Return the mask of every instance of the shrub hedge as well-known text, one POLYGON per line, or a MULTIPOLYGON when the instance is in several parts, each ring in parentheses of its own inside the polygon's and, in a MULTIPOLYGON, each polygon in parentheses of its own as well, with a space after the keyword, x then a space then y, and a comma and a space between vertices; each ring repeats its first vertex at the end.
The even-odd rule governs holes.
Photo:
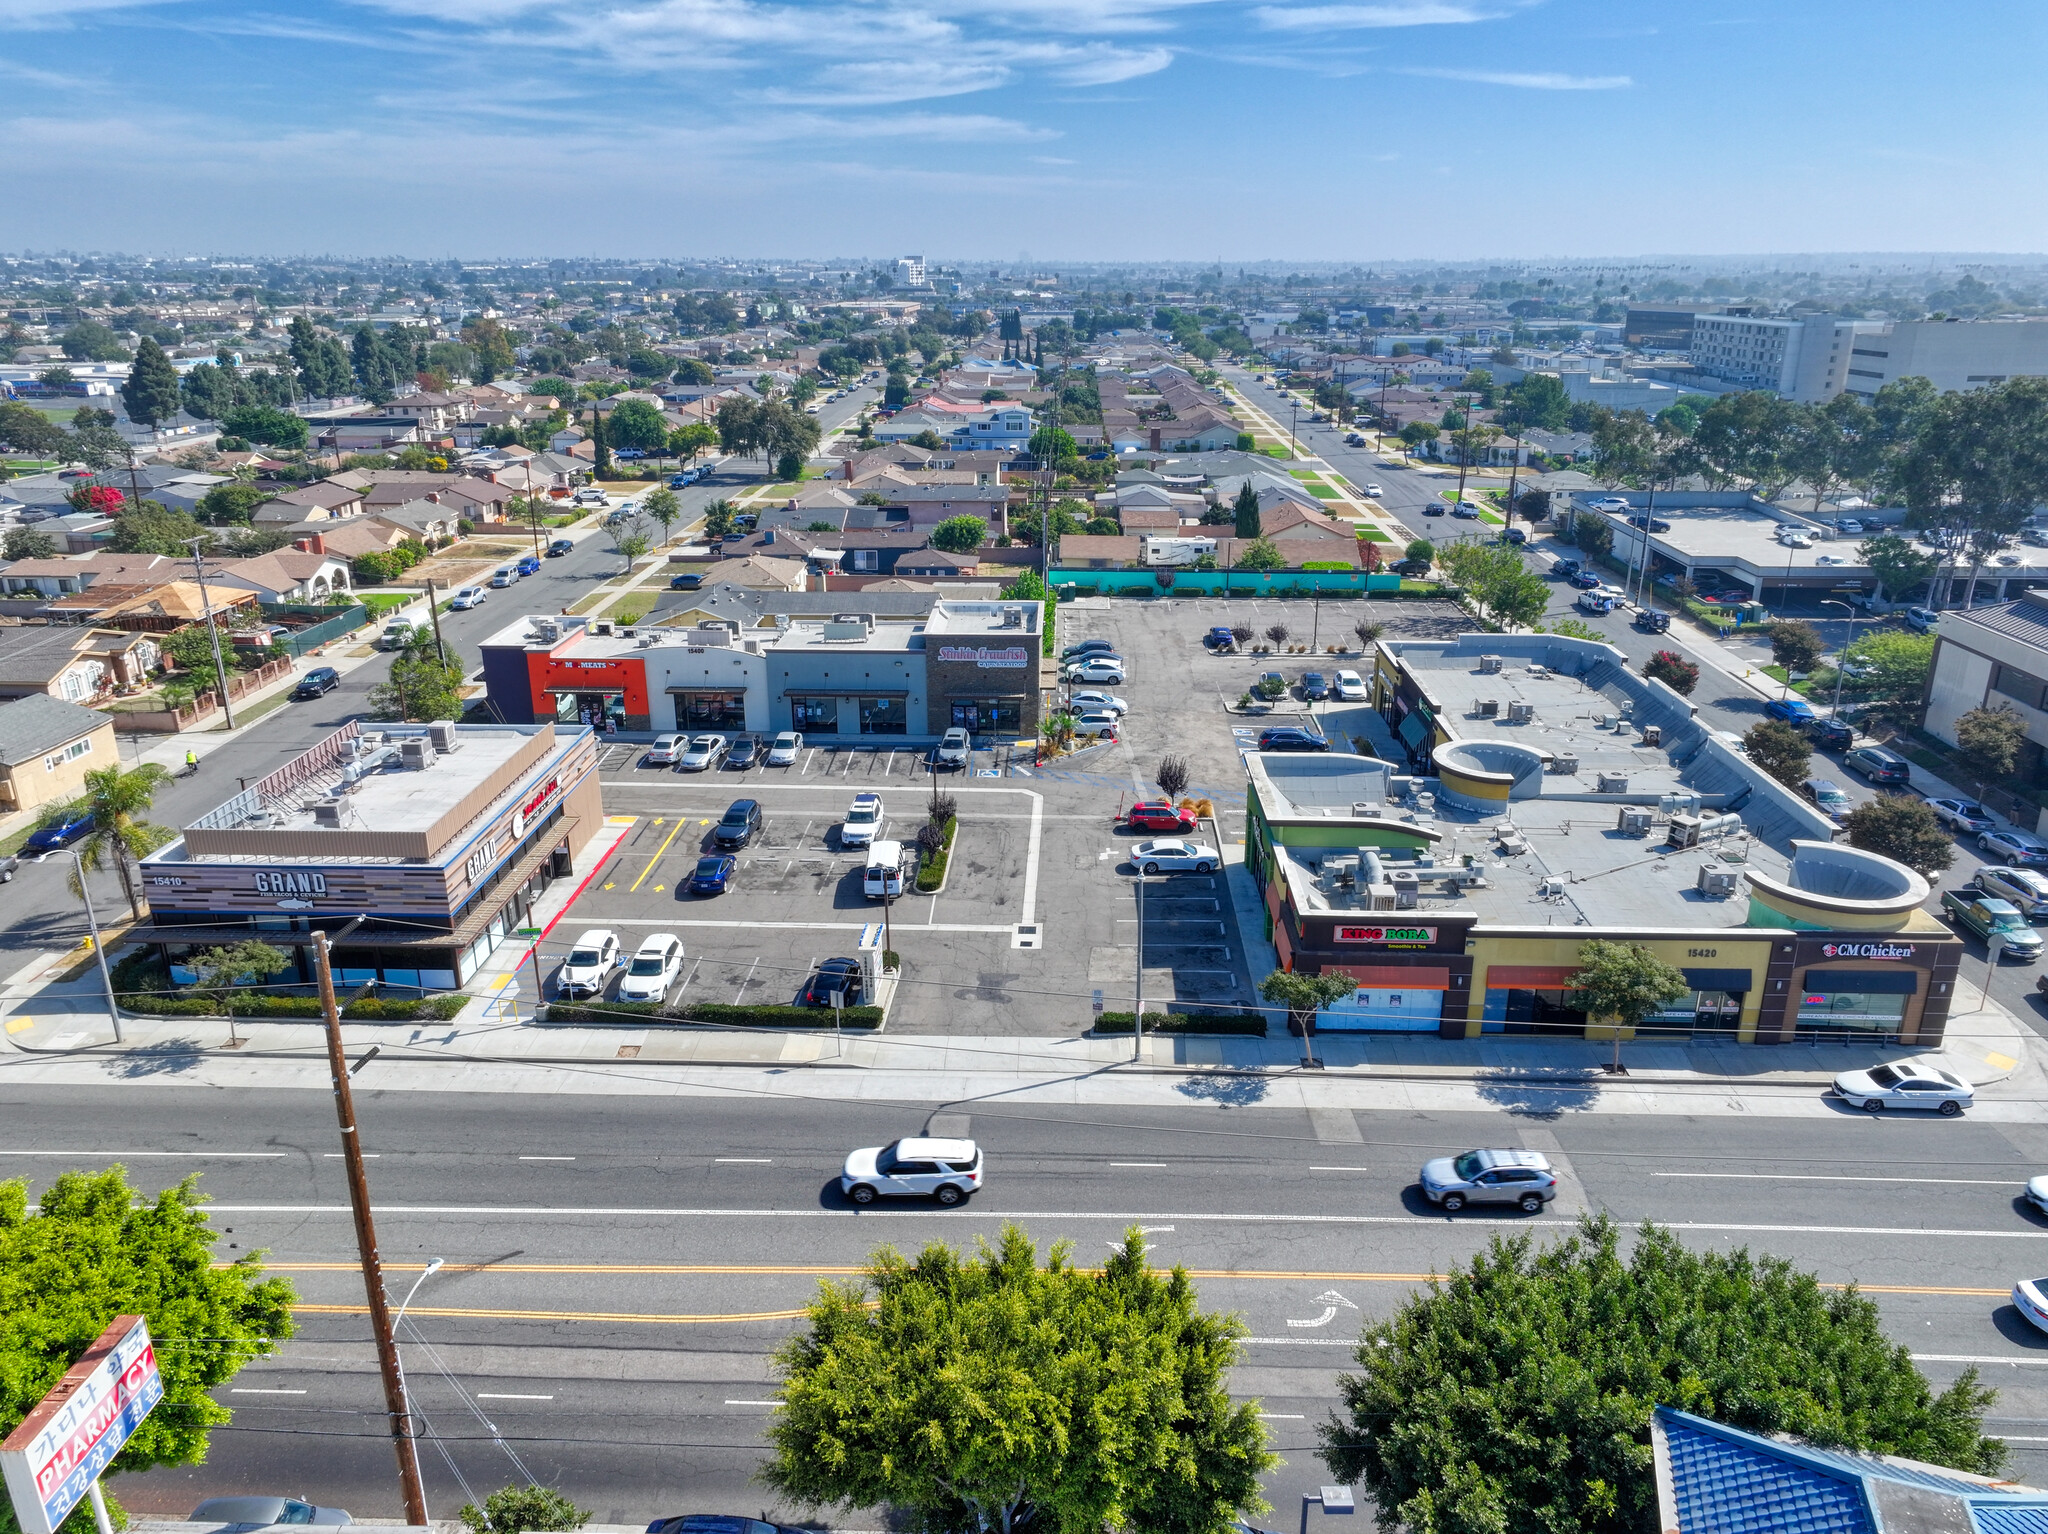
MULTIPOLYGON (((1260 1012, 1241 1012, 1160 1013, 1148 1011, 1145 1015, 1145 1029, 1148 1033, 1265 1036, 1267 1031, 1267 1018, 1260 1012)), ((1122 1033, 1132 1031, 1134 1013, 1106 1011, 1094 1020, 1093 1031, 1100 1033, 1122 1033)))
POLYGON ((915 880, 915 889, 921 893, 933 893, 943 884, 957 832, 957 816, 948 818, 944 828, 944 840, 940 850, 919 868, 915 880))
MULTIPOLYGON (((370 997, 343 1006, 341 1015, 345 1021, 403 1021, 452 1019, 468 1003, 468 996, 451 994, 410 1000, 370 997)), ((319 1018, 323 1012, 318 997, 240 993, 228 996, 225 1010, 237 1017, 276 1018, 319 1018)), ((220 1016, 223 1010, 212 998, 187 994, 169 995, 133 991, 116 993, 121 1004, 127 1011, 156 1016, 220 1016)))

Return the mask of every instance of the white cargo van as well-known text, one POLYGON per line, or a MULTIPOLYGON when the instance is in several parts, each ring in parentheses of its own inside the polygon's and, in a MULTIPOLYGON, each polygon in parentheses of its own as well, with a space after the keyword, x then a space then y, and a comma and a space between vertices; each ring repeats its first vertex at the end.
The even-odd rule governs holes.
POLYGON ((867 899, 878 900, 900 895, 905 891, 904 848, 900 841, 884 839, 873 842, 870 847, 864 873, 863 892, 867 899))

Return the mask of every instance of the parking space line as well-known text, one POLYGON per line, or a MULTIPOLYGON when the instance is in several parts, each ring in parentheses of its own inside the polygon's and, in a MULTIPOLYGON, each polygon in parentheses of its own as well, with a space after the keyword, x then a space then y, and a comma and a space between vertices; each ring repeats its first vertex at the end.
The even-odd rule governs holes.
POLYGON ((647 866, 629 888, 629 893, 637 891, 656 865, 670 844, 688 822, 688 817, 679 817, 675 825, 649 862, 647 866))
POLYGON ((738 1005, 741 1001, 747 987, 751 982, 760 962, 758 954, 754 959, 733 998, 733 1004, 738 1005))

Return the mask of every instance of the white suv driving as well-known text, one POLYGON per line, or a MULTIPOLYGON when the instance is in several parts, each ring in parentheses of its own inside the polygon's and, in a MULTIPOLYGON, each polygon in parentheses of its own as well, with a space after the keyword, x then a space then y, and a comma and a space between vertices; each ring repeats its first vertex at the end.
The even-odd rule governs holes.
POLYGON ((983 1172, 982 1154, 972 1139, 903 1138, 887 1146, 855 1150, 847 1156, 840 1179, 842 1192, 858 1205, 869 1205, 879 1197, 931 1197, 951 1208, 981 1188, 983 1172))

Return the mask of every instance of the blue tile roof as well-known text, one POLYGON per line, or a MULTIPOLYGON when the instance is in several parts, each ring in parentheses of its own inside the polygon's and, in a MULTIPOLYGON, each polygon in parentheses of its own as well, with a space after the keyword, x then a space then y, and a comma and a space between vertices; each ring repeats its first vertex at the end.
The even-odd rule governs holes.
POLYGON ((1660 1412, 1671 1462, 1680 1534, 1878 1534, 1859 1480, 1776 1453, 1746 1435, 1736 1439, 1692 1425, 1695 1420, 1660 1412))
POLYGON ((1980 1498, 1969 1503, 1974 1526, 1982 1534, 2048 1534, 2048 1505, 2039 1504, 2008 1507, 1988 1504, 1989 1498, 1980 1498))
POLYGON ((1801 1455, 1808 1460, 1836 1466, 1853 1477, 1870 1476, 1965 1496, 1980 1494, 1988 1490, 1983 1482, 1936 1467, 1920 1467, 1905 1461, 1889 1461, 1845 1451, 1827 1449, 1801 1444, 1799 1448, 1801 1455))

